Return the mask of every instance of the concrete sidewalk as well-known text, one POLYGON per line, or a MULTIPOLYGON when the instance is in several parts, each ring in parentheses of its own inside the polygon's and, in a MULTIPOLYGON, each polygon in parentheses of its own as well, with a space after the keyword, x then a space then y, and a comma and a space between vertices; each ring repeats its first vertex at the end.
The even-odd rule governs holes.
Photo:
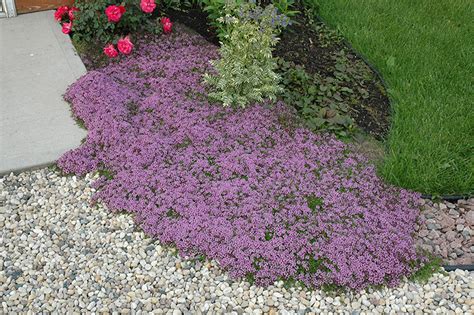
POLYGON ((86 132, 75 125, 70 113, 69 105, 63 100, 62 96, 69 85, 87 71, 76 53, 68 36, 62 34, 60 25, 53 20, 53 11, 38 12, 7 19, 0 19, 0 174, 41 166, 54 162, 62 153, 79 145, 86 132))

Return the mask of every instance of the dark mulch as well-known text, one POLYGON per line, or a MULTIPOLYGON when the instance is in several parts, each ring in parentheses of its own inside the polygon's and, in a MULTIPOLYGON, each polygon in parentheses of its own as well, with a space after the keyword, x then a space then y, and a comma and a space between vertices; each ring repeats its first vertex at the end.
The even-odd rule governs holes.
POLYGON ((361 72, 366 72, 360 74, 368 77, 368 80, 354 82, 354 86, 347 86, 355 91, 363 90, 368 92, 369 96, 366 98, 358 97, 356 102, 351 103, 352 110, 351 115, 360 127, 368 133, 380 140, 387 134, 389 127, 390 105, 383 83, 377 75, 351 48, 346 45, 344 41, 333 32, 329 30, 321 23, 314 23, 310 25, 306 17, 301 15, 295 19, 300 23, 296 23, 287 28, 281 35, 281 40, 275 51, 275 55, 284 59, 304 66, 306 71, 310 73, 319 73, 324 76, 332 76, 335 63, 335 56, 343 50, 348 61, 348 68, 356 68, 361 72))
POLYGON ((198 33, 205 38, 210 42, 214 44, 219 45, 219 41, 216 34, 215 30, 208 24, 207 15, 208 14, 201 9, 196 7, 194 7, 187 10, 188 11, 169 10, 165 13, 170 17, 172 21, 176 21, 189 27, 198 33))

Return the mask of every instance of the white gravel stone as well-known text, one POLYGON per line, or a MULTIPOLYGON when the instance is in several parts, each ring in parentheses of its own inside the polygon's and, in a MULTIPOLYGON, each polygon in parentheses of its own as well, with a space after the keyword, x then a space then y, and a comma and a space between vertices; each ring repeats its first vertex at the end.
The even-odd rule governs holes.
POLYGON ((447 274, 437 273, 425 284, 403 282, 398 288, 329 294, 319 290, 306 290, 298 287, 286 288, 281 281, 267 288, 257 287, 244 281, 230 280, 215 261, 202 262, 189 262, 176 255, 175 251, 146 236, 135 224, 131 215, 110 212, 101 205, 91 205, 93 175, 88 175, 84 178, 66 177, 50 168, 0 177, 0 288, 1 314, 26 313, 72 313, 179 314, 342 314, 424 313, 437 314, 474 314, 474 274, 459 270, 447 274))

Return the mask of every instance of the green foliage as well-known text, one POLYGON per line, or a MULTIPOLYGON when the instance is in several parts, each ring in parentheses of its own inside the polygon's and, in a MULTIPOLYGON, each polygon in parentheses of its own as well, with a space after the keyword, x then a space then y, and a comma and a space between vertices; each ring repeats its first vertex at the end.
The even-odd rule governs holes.
POLYGON ((274 235, 274 232, 270 230, 266 230, 268 231, 265 231, 265 240, 268 241, 272 239, 274 235))
POLYGON ((315 213, 319 210, 320 210, 324 203, 322 198, 320 198, 313 196, 308 196, 307 198, 307 202, 308 208, 310 208, 313 213, 315 213))
POLYGON ((321 287, 322 291, 323 291, 327 294, 341 295, 342 293, 346 291, 346 288, 342 286, 335 284, 325 284, 321 287))
POLYGON ((286 15, 284 16, 292 17, 296 16, 299 12, 298 10, 293 10, 296 4, 294 0, 273 0, 272 2, 275 7, 277 8, 280 13, 286 15))
POLYGON ((76 125, 80 127, 82 129, 87 130, 86 126, 85 128, 85 123, 82 119, 77 117, 78 118, 75 118, 76 125))
POLYGON ((114 174, 111 170, 103 168, 104 169, 100 169, 97 171, 99 176, 105 177, 106 179, 110 180, 114 178, 114 174))
POLYGON ((312 257, 311 255, 308 262, 308 271, 310 274, 314 274, 315 273, 319 270, 323 263, 323 260, 321 259, 314 259, 313 255, 312 257))
POLYGON ((318 36, 319 43, 321 47, 329 47, 333 45, 341 43, 343 40, 343 36, 336 30, 328 28, 324 23, 318 22, 314 22, 314 20, 311 24, 311 26, 317 34, 318 36))
MULTIPOLYGON (((224 39, 229 36, 228 26, 220 19, 226 14, 226 5, 227 0, 202 0, 202 5, 203 9, 208 15, 209 24, 215 28, 218 38, 222 41, 226 40, 224 39)), ((234 7, 240 6, 244 4, 245 0, 234 0, 234 7)), ((228 13, 234 14, 234 12, 227 12, 228 13)))
POLYGON ((109 1, 106 0, 89 1, 82 0, 74 2, 79 11, 75 13, 75 18, 73 26, 73 39, 77 42, 91 42, 95 39, 104 42, 108 42, 110 39, 110 34, 115 30, 115 24, 109 23, 107 22, 107 18, 104 11, 109 1))
MULTIPOLYGON (((411 275, 410 280, 419 282, 423 283, 428 281, 431 276, 435 273, 440 271, 441 270, 442 260, 438 257, 436 257, 429 253, 424 254, 428 257, 428 261, 422 265, 423 266, 416 271, 416 272, 411 275)), ((418 262, 413 262, 412 267, 416 266, 420 263, 418 262)))
POLYGON ((194 1, 190 1, 186 0, 185 1, 177 0, 162 0, 161 3, 163 8, 165 9, 169 9, 180 10, 184 8, 187 8, 192 6, 194 1))
POLYGON ((300 0, 299 2, 302 7, 303 7, 304 13, 304 14, 312 20, 318 15, 319 11, 319 5, 317 1, 318 0, 300 0))
POLYGON ((166 213, 166 217, 173 219, 176 219, 180 217, 179 213, 174 209, 170 208, 166 213))
POLYGON ((250 285, 254 285, 255 281, 255 277, 253 273, 247 273, 245 277, 246 280, 248 280, 246 281, 250 283, 250 285))
POLYGON ((125 6, 126 11, 118 23, 113 23, 109 22, 105 14, 105 10, 109 5, 117 3, 109 0, 96 0, 92 1, 84 0, 77 0, 74 5, 80 10, 75 13, 75 19, 73 23, 73 41, 90 43, 97 42, 102 44, 111 43, 115 43, 121 36, 144 29, 158 33, 161 29, 156 22, 150 19, 150 15, 142 12, 139 6, 139 1, 131 0, 124 0, 120 3, 125 6))
POLYGON ((203 0, 161 0, 160 3, 162 9, 171 9, 179 11, 185 11, 190 8, 194 7, 198 7, 203 8, 205 3, 209 1, 203 0))
POLYGON ((283 100, 288 104, 295 107, 309 128, 315 131, 328 130, 343 136, 347 136, 354 128, 353 122, 349 114, 349 107, 344 99, 353 94, 352 90, 344 86, 344 80, 337 77, 324 77, 318 74, 311 75, 306 72, 303 67, 279 59, 278 61, 282 78, 281 82, 284 89, 281 95, 283 100))
POLYGON ((234 15, 238 2, 234 2, 225 5, 225 16, 219 19, 227 25, 228 35, 225 35, 226 39, 220 48, 221 59, 212 62, 218 74, 213 75, 206 73, 203 78, 214 90, 208 94, 211 99, 222 102, 224 106, 236 105, 245 108, 250 102, 260 102, 267 98, 274 101, 281 89, 278 85, 280 77, 275 71, 277 65, 272 55, 272 51, 278 40, 278 28, 274 23, 276 9, 271 5, 267 6, 260 14, 255 15, 259 8, 255 4, 247 3, 238 7, 240 12, 238 18, 234 15), (257 18, 252 18, 248 16, 257 16, 257 18))

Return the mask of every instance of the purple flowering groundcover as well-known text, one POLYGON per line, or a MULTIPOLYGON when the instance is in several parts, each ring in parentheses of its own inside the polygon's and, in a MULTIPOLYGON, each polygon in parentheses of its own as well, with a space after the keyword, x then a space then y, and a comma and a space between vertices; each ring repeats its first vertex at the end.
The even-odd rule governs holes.
POLYGON ((417 194, 386 185, 376 175, 374 167, 368 164, 362 156, 352 153, 349 146, 330 136, 317 135, 300 126, 291 124, 294 113, 284 104, 260 104, 244 109, 225 108, 207 101, 205 88, 202 84, 202 73, 210 70, 209 61, 218 57, 217 48, 198 36, 180 32, 144 45, 130 56, 99 70, 89 72, 68 89, 66 98, 71 104, 75 116, 84 121, 88 134, 86 141, 78 148, 61 157, 57 164, 66 172, 80 174, 99 170, 108 173, 95 183, 99 190, 96 196, 111 209, 132 212, 145 232, 164 243, 173 244, 186 256, 202 255, 215 260, 234 277, 252 277, 258 284, 265 285, 279 279, 295 279, 313 288, 328 284, 358 289, 381 284, 396 285, 401 278, 413 272, 422 258, 415 250, 413 235, 419 210, 417 194))

